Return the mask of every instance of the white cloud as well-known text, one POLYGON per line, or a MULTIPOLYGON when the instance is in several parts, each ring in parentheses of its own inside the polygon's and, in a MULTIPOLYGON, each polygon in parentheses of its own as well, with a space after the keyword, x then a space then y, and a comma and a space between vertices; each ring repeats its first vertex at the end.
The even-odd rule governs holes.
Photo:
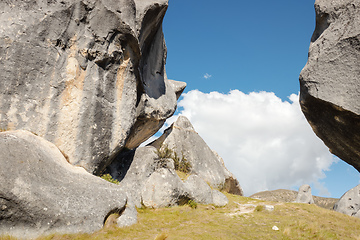
MULTIPOLYGON (((263 92, 245 94, 237 90, 230 91, 227 95, 216 92, 204 93, 196 90, 183 94, 183 98, 178 105, 184 109, 179 113, 189 118, 196 130, 209 146, 222 156, 228 169, 237 177, 247 196, 259 191, 283 188, 289 189, 304 184, 313 184, 317 191, 326 192, 319 180, 325 177, 324 171, 328 171, 330 166, 335 160, 323 143, 315 135, 300 110, 298 95, 292 94, 289 98, 289 102, 283 101, 273 93, 263 92)), ((169 121, 173 122, 176 116, 169 121)))
POLYGON ((207 73, 203 76, 205 79, 208 79, 212 77, 213 76, 207 73))

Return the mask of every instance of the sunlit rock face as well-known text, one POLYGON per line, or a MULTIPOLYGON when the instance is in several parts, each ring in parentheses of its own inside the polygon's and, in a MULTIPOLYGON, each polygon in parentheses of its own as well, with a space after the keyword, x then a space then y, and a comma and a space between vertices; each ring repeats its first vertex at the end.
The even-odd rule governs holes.
POLYGON ((195 174, 200 177, 203 181, 207 182, 212 188, 219 189, 237 195, 243 195, 243 191, 238 181, 231 172, 226 169, 223 159, 215 152, 210 149, 210 148, 195 130, 190 121, 184 116, 180 116, 169 128, 164 131, 164 134, 153 142, 148 144, 158 149, 170 148, 180 159, 185 158, 191 165, 191 173, 195 174))
POLYGON ((314 131, 324 142, 329 148, 331 152, 353 166, 360 171, 360 100, 360 5, 360 0, 352 0, 318 0, 315 2, 316 18, 316 28, 312 37, 309 52, 308 62, 302 71, 300 77, 301 92, 300 99, 302 110, 314 131))
POLYGON ((25 129, 45 138, 60 148, 68 157, 72 164, 84 167, 89 172, 98 174, 111 162, 113 157, 124 148, 134 148, 156 132, 167 118, 171 116, 176 108, 176 102, 186 84, 168 80, 165 72, 166 47, 162 30, 162 21, 168 6, 168 1, 160 0, 114 0, 110 1, 100 0, 51 0, 47 1, 0 1, 0 129, 25 129))

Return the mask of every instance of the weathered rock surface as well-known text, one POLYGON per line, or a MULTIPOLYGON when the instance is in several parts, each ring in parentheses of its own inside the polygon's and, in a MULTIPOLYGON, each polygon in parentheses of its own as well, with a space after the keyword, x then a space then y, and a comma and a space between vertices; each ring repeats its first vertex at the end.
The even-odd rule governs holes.
POLYGON ((177 205, 183 205, 187 203, 190 198, 189 193, 185 187, 184 183, 183 183, 174 170, 165 168, 160 168, 150 175, 150 176, 144 184, 142 190, 142 204, 147 207, 157 208, 174 206, 177 205))
POLYGON ((311 187, 309 185, 305 184, 306 185, 302 185, 299 189, 298 194, 295 201, 297 203, 299 203, 314 204, 314 202, 311 191, 311 187))
POLYGON ((357 186, 345 193, 340 199, 334 206, 334 210, 348 215, 350 216, 354 216, 360 218, 360 185, 357 185, 357 186))
POLYGON ((208 184, 202 179, 199 176, 195 175, 191 175, 186 179, 185 183, 187 187, 194 199, 193 200, 198 203, 203 204, 209 204, 213 203, 213 199, 212 190, 208 184))
POLYGON ((141 147, 133 150, 121 153, 106 170, 107 173, 111 174, 113 178, 119 180, 122 188, 126 190, 129 201, 138 207, 141 207, 142 191, 144 184, 147 180, 155 171, 161 167, 158 161, 157 162, 158 157, 156 153, 156 149, 152 147, 141 147))
POLYGON ((212 190, 212 194, 213 204, 216 206, 222 207, 227 205, 229 202, 229 201, 226 196, 217 190, 213 189, 215 190, 212 190))
MULTIPOLYGON (((125 208, 127 200, 123 190, 116 185, 90 174, 80 167, 75 167, 68 163, 63 155, 55 145, 26 131, 19 130, 0 133, 0 223, 0 234, 8 234, 19 237, 31 237, 46 233, 57 232, 63 233, 92 232, 101 229, 107 217, 112 213, 121 213, 125 208)), ((127 217, 136 218, 136 211, 130 212, 119 218, 123 219, 127 214, 127 217)))
POLYGON ((168 5, 168 0, 117 0, 113 1, 95 0, 54 0, 50 1, 0 1, 0 129, 24 129, 38 134, 56 145, 68 156, 71 163, 85 168, 89 172, 98 174, 109 164, 114 156, 123 148, 134 148, 156 132, 167 118, 175 111, 177 99, 185 87, 183 83, 168 80, 165 72, 166 50, 162 28, 162 21, 168 5))
POLYGON ((201 137, 196 132, 188 119, 181 115, 174 124, 165 131, 162 136, 150 144, 158 149, 166 147, 173 150, 180 158, 186 158, 191 163, 192 167, 191 172, 197 175, 212 186, 212 187, 226 190, 230 193, 239 195, 243 195, 243 192, 237 180, 225 167, 222 159, 217 154, 213 152, 201 137))
POLYGON ((315 4, 316 16, 316 28, 312 37, 309 52, 309 58, 307 63, 300 75, 300 84, 301 86, 300 97, 301 108, 314 131, 324 142, 329 148, 331 152, 353 166, 358 170, 360 170, 360 123, 360 103, 359 99, 360 93, 360 86, 359 82, 360 74, 360 0, 344 0, 338 1, 320 0, 316 0, 315 4))
POLYGON ((213 204, 220 207, 226 205, 228 201, 225 195, 216 190, 212 190, 206 182, 198 176, 193 174, 188 177, 185 181, 181 180, 175 171, 173 159, 161 159, 157 154, 157 148, 150 146, 146 146, 130 151, 121 153, 105 171, 120 181, 120 187, 125 190, 129 198, 129 203, 138 207, 144 206, 154 208, 166 207, 185 204, 190 200, 203 204, 213 204))

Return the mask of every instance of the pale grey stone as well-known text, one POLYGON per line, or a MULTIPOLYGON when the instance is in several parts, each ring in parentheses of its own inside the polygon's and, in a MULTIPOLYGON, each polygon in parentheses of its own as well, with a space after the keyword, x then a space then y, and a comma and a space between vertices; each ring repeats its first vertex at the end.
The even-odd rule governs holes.
POLYGON ((236 178, 226 168, 223 161, 219 155, 213 152, 196 131, 188 119, 181 115, 169 128, 165 130, 163 135, 149 145, 153 146, 159 149, 167 147, 177 153, 180 159, 183 157, 187 159, 192 165, 191 173, 198 176, 206 182, 210 184, 211 187, 227 191, 234 194, 243 195, 243 192, 236 178))
POLYGON ((301 203, 314 204, 314 201, 311 192, 311 187, 309 185, 305 184, 306 185, 302 185, 299 189, 298 194, 295 201, 297 203, 301 203))
POLYGON ((142 203, 145 207, 156 208, 167 207, 186 204, 190 199, 189 191, 186 189, 184 184, 177 174, 173 170, 162 168, 160 168, 151 175, 143 185, 142 194, 142 203))
POLYGON ((185 182, 186 186, 189 191, 190 195, 195 202, 202 204, 209 204, 213 203, 212 189, 210 187, 205 181, 198 176, 193 174, 189 176, 185 182))
POLYGON ((121 215, 121 216, 117 218, 117 226, 120 227, 125 227, 130 226, 137 223, 137 217, 138 213, 136 208, 134 204, 130 202, 131 203, 128 203, 124 211, 121 215))
POLYGON ((359 99, 360 87, 359 81, 360 75, 360 0, 316 0, 315 4, 316 16, 316 27, 311 39, 308 62, 300 74, 300 102, 302 110, 317 136, 320 137, 329 148, 331 152, 353 166, 360 171, 360 141, 359 137, 360 127, 360 103, 359 99))
MULTIPOLYGON (((19 130, 0 133, 0 207, 0 235, 7 234, 22 238, 36 237, 41 234, 49 234, 54 232, 63 233, 93 232, 101 229, 107 217, 112 213, 121 213, 126 209, 127 198, 122 189, 118 186, 86 172, 83 168, 74 166, 68 163, 63 155, 55 145, 26 131, 19 130)), ((136 219, 136 214, 132 213, 132 217, 136 219)))
POLYGON ((360 185, 357 185, 357 186, 351 189, 344 194, 334 206, 334 210, 341 213, 351 216, 354 216, 360 218, 360 185))
POLYGON ((266 205, 264 206, 266 211, 271 211, 269 212, 274 211, 275 207, 272 205, 266 205))
POLYGON ((156 153, 156 148, 150 146, 146 147, 141 147, 135 150, 130 151, 121 153, 107 169, 106 172, 113 176, 116 179, 120 181, 120 186, 126 190, 127 195, 132 203, 137 207, 141 207, 141 196, 144 184, 148 179, 155 171, 161 167, 161 165, 158 160, 158 157, 156 153))
POLYGON ((217 190, 213 189, 212 192, 213 203, 211 203, 218 207, 222 207, 226 206, 229 202, 229 201, 225 195, 217 190))
POLYGON ((0 1, 0 129, 24 129, 38 134, 56 145, 66 154, 73 165, 81 166, 91 173, 99 174, 124 147, 132 149, 158 131, 165 120, 173 114, 176 108, 176 102, 186 84, 168 80, 165 72, 166 48, 162 28, 162 21, 168 6, 168 0, 116 0, 112 1, 86 0, 55 0, 51 1, 0 1))

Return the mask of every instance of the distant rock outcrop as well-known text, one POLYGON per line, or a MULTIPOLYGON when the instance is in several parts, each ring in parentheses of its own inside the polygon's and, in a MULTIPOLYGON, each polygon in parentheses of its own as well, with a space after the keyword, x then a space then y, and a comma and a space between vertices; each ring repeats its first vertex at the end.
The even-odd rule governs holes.
POLYGON ((305 184, 306 185, 302 185, 299 189, 298 194, 295 201, 297 203, 299 203, 314 204, 314 202, 311 191, 311 187, 309 185, 305 184))
POLYGON ((0 235, 7 234, 23 238, 35 237, 41 234, 48 234, 54 232, 68 233, 87 232, 93 232, 101 229, 108 216, 113 213, 123 214, 124 209, 129 215, 123 215, 117 220, 122 223, 123 218, 136 218, 136 212, 125 210, 127 201, 124 191, 116 185, 90 174, 80 167, 70 165, 56 146, 40 137, 26 131, 19 130, 0 133, 0 235))
POLYGON ((24 129, 38 134, 56 145, 66 154, 73 165, 81 166, 91 173, 99 174, 111 161, 114 156, 123 148, 134 149, 156 132, 175 111, 177 100, 186 84, 168 80, 165 72, 166 48, 162 28, 162 21, 168 6, 168 0, 118 0, 114 1, 92 0, 53 0, 51 1, 0 1, 0 129, 24 129))
POLYGON ((350 216, 354 216, 360 218, 360 185, 357 185, 357 186, 353 188, 344 194, 340 199, 334 206, 334 210, 348 215, 350 216))
POLYGON ((300 102, 302 110, 317 136, 320 137, 329 148, 331 152, 353 166, 360 172, 360 86, 359 82, 360 74, 360 0, 344 0, 338 1, 320 0, 316 0, 315 4, 316 16, 316 28, 312 37, 309 52, 308 62, 300 74, 300 102))
MULTIPOLYGON (((253 198, 262 200, 266 201, 283 202, 293 202, 295 201, 298 194, 298 192, 293 190, 277 189, 279 190, 268 191, 264 191, 251 195, 250 198, 253 198)), ((333 209, 335 203, 339 201, 339 199, 333 198, 329 198, 323 197, 313 196, 314 202, 317 206, 327 209, 333 209)))
POLYGON ((242 195, 244 194, 236 178, 227 170, 221 157, 217 153, 213 152, 195 130, 189 120, 185 116, 180 116, 169 128, 165 130, 162 136, 150 144, 158 149, 162 149, 167 148, 172 150, 180 159, 185 158, 191 165, 191 173, 195 174, 215 188, 221 189, 233 194, 242 195))

